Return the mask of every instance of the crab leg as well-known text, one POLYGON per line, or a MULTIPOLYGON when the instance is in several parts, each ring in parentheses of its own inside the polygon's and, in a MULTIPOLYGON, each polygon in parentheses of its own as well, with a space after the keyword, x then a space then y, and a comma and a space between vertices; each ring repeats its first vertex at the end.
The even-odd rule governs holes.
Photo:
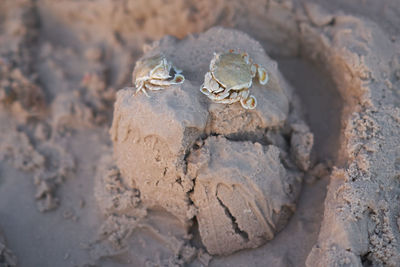
MULTIPOLYGON (((143 85, 140 90, 141 91, 148 97, 150 97, 147 92, 146 87, 147 86, 143 85)), ((138 92, 137 90, 135 94, 139 93, 138 92)))
POLYGON ((164 80, 152 79, 148 81, 148 85, 149 84, 152 86, 168 86, 172 84, 170 80, 164 80))
POLYGON ((229 94, 228 92, 228 95, 227 95, 224 97, 214 94, 209 94, 208 97, 212 100, 216 102, 220 102, 221 100, 226 99, 229 94))
POLYGON ((174 84, 180 84, 184 82, 184 76, 180 74, 176 74, 173 79, 164 80, 158 79, 153 79, 149 80, 149 82, 151 85, 158 86, 168 86, 174 84))
POLYGON ((136 89, 135 95, 139 93, 141 91, 142 91, 146 94, 144 86, 144 82, 142 81, 138 81, 135 83, 136 89))
POLYGON ((224 99, 220 100, 219 99, 219 103, 230 104, 237 102, 240 100, 240 94, 236 93, 238 92, 232 92, 230 96, 224 99))
POLYGON ((220 86, 219 85, 217 82, 215 82, 218 87, 216 87, 212 88, 213 91, 212 92, 216 94, 217 94, 225 90, 226 89, 220 86))
POLYGON ((222 100, 223 99, 217 99, 216 95, 214 94, 211 94, 207 95, 210 99, 216 102, 218 102, 222 100))
POLYGON ((243 90, 239 92, 239 95, 240 99, 247 99, 249 95, 249 90, 247 89, 245 90, 243 90))
POLYGON ((240 94, 236 92, 231 92, 230 96, 228 97, 231 99, 239 99, 240 98, 240 94))
POLYGON ((148 83, 146 83, 145 86, 146 89, 154 91, 163 90, 164 88, 160 86, 153 85, 148 83))
POLYGON ((221 100, 227 98, 230 94, 230 92, 226 91, 224 91, 218 94, 212 94, 215 96, 215 100, 221 100))
POLYGON ((234 103, 238 101, 237 99, 232 99, 226 98, 228 99, 224 99, 217 101, 217 103, 226 104, 230 104, 234 103))

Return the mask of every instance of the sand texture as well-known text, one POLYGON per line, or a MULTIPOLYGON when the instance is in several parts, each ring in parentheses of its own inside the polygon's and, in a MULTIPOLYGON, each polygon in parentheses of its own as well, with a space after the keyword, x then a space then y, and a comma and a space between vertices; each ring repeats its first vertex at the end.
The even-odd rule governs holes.
POLYGON ((150 0, 3 0, 0 6, 0 266, 313 266, 400 266, 400 15, 399 0, 336 0, 262 0, 172 1, 150 0), (257 99, 256 110, 244 110, 239 103, 228 105, 214 103, 199 91, 214 52, 223 53, 231 49, 247 52, 254 61, 266 68, 271 79, 264 87, 254 80, 250 91, 257 99), (161 52, 185 75, 185 82, 162 90, 134 95, 132 75, 137 62, 161 52))
POLYGON ((300 189, 300 179, 296 180, 296 175, 290 175, 280 161, 279 150, 276 146, 270 145, 264 148, 258 143, 253 144, 248 141, 241 141, 231 142, 222 137, 210 137, 198 153, 200 155, 193 155, 194 159, 190 158, 189 169, 197 177, 192 198, 194 204, 198 210, 197 218, 201 238, 203 243, 211 254, 228 254, 243 248, 253 248, 263 244, 274 237, 276 232, 284 228, 290 215, 295 211, 295 201, 300 189))
POLYGON ((14 254, 7 248, 6 243, 5 237, 3 235, 1 231, 0 234, 0 266, 9 267, 17 266, 17 260, 14 254))

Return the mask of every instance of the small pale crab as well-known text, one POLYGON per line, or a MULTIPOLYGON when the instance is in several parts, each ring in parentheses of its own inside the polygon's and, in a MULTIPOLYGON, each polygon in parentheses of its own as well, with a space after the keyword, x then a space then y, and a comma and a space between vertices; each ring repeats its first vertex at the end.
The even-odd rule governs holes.
POLYGON ((171 62, 169 62, 163 54, 158 54, 151 57, 145 58, 137 62, 132 75, 133 81, 132 81, 136 88, 136 94, 142 91, 145 95, 149 97, 149 96, 146 90, 151 90, 155 91, 164 89, 166 87, 173 85, 180 84, 184 82, 184 77, 181 73, 182 71, 174 67, 171 62))
POLYGON ((260 84, 265 85, 268 81, 269 78, 266 70, 258 65, 254 64, 247 53, 235 53, 232 49, 227 53, 220 54, 214 52, 214 56, 210 63, 210 71, 206 73, 204 82, 200 89, 201 92, 217 103, 231 104, 239 101, 244 109, 253 109, 256 107, 257 103, 255 96, 249 94, 249 89, 252 85, 253 78, 257 77, 260 84))

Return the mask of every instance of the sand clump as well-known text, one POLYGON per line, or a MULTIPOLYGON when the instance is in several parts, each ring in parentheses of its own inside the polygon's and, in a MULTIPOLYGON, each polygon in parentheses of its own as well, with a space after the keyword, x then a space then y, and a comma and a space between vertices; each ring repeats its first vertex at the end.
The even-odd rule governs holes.
POLYGON ((15 168, 23 171, 33 173, 33 179, 36 189, 35 197, 38 210, 42 212, 52 210, 58 207, 59 201, 55 194, 57 187, 64 183, 65 179, 70 176, 75 172, 76 166, 75 160, 65 149, 61 144, 57 144, 48 139, 46 130, 42 129, 40 125, 37 126, 36 131, 37 144, 33 145, 28 135, 21 131, 14 129, 15 133, 11 135, 6 134, 10 129, 4 130, 8 127, 15 127, 15 125, 2 125, 3 132, 0 136, 3 142, 0 143, 0 159, 6 161, 10 161, 15 168), (40 142, 38 141, 42 138, 45 138, 40 142))
POLYGON ((285 169, 280 160, 280 151, 275 145, 269 145, 264 147, 260 144, 247 141, 238 141, 232 142, 221 136, 216 137, 212 136, 204 141, 203 146, 189 156, 188 175, 196 178, 196 184, 191 198, 198 211, 196 215, 202 240, 208 251, 212 254, 227 254, 245 248, 255 248, 274 238, 276 232, 282 229, 290 216, 295 210, 295 204, 300 186, 300 178, 285 169))
POLYGON ((268 58, 259 44, 241 32, 219 28, 214 28, 195 38, 190 38, 180 41, 170 38, 163 39, 154 45, 145 57, 161 52, 187 74, 185 83, 180 86, 173 86, 158 92, 150 92, 150 98, 143 94, 135 95, 134 88, 123 89, 117 93, 113 124, 110 130, 113 142, 116 162, 125 184, 140 191, 142 204, 150 208, 160 207, 175 215, 187 228, 191 225, 193 217, 197 218, 201 239, 210 254, 229 254, 240 249, 256 247, 273 238, 276 233, 284 227, 290 216, 295 210, 296 200, 300 190, 303 171, 309 168, 313 137, 302 119, 289 115, 289 105, 293 93, 280 75, 275 62, 268 58), (250 92, 257 97, 259 105, 255 110, 247 111, 238 104, 224 105, 212 103, 198 92, 203 76, 201 71, 206 69, 214 51, 224 51, 230 48, 246 51, 261 65, 265 66, 270 73, 270 81, 266 88, 255 82, 250 92))

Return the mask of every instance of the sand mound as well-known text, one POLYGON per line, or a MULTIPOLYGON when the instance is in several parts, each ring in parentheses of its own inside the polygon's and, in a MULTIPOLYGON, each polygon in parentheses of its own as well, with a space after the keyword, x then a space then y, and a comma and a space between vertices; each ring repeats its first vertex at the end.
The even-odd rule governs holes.
POLYGON ((150 97, 135 94, 134 88, 118 91, 111 131, 116 161, 126 185, 139 189, 143 204, 149 208, 161 207, 174 215, 185 225, 190 226, 193 217, 197 218, 201 238, 210 254, 229 254, 240 249, 257 247, 272 239, 277 231, 281 230, 294 210, 301 183, 302 175, 300 169, 308 170, 313 137, 305 123, 296 116, 301 111, 292 110, 289 115, 289 103, 293 93, 276 68, 276 63, 267 57, 259 44, 241 32, 219 28, 214 28, 195 38, 178 41, 171 38, 163 39, 156 43, 144 58, 161 53, 189 74, 182 85, 172 86, 160 91, 149 91, 150 97), (249 89, 257 98, 259 104, 255 110, 246 110, 238 103, 228 105, 212 103, 199 92, 202 76, 196 71, 206 69, 214 52, 230 48, 245 51, 261 65, 268 69, 270 80, 267 86, 256 83, 249 89), (234 199, 234 195, 240 195, 242 199, 234 199))

